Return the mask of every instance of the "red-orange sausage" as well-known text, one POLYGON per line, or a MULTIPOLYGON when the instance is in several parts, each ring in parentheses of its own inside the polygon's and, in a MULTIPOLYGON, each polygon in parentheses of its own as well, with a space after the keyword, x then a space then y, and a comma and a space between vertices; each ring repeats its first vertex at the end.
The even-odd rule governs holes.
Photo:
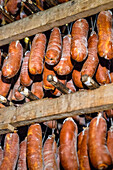
POLYGON ((42 81, 40 82, 35 82, 33 83, 31 88, 31 92, 39 98, 42 99, 44 96, 43 86, 43 82, 42 81))
POLYGON ((1 102, 0 104, 0 108, 4 108, 5 107, 1 102))
POLYGON ((57 127, 57 120, 53 120, 49 121, 42 123, 51 129, 56 129, 57 127))
POLYGON ((9 79, 9 80, 2 76, 1 70, 0 72, 0 95, 4 96, 5 97, 6 97, 10 89, 11 85, 11 79, 9 79))
POLYGON ((80 19, 78 20, 73 24, 72 31, 71 36, 72 34, 72 44, 71 49, 72 59, 77 60, 75 61, 80 62, 84 60, 87 56, 87 51, 88 53, 87 46, 87 39, 88 31, 89 27, 87 21, 84 19, 80 19))
POLYGON ((81 79, 81 73, 82 65, 78 63, 77 63, 74 68, 73 72, 72 73, 72 79, 75 85, 80 88, 81 88, 82 90, 83 86, 81 79))
POLYGON ((102 85, 110 83, 110 76, 109 71, 106 67, 106 66, 101 65, 101 63, 99 63, 96 74, 96 79, 99 84, 102 85))
POLYGON ((8 133, 5 138, 4 149, 4 155, 2 163, 0 167, 0 170, 9 170, 7 169, 11 170, 15 170, 18 157, 19 153, 19 137, 17 133, 8 133))
POLYGON ((58 63, 60 59, 61 55, 61 36, 60 29, 56 27, 54 28, 53 29, 50 36, 49 42, 47 48, 45 60, 46 63, 50 65, 54 65, 58 63))
POLYGON ((16 14, 16 12, 17 12, 19 8, 18 7, 18 3, 19 3, 23 0, 9 0, 6 5, 5 8, 6 10, 12 14, 16 14))
POLYGON ((20 147, 19 156, 17 167, 17 170, 27 170, 26 156, 27 144, 27 138, 25 138, 25 140, 20 143, 20 147))
POLYGON ((46 38, 45 34, 39 33, 41 34, 36 34, 33 40, 30 53, 29 62, 29 72, 34 75, 39 74, 41 74, 43 70, 43 61, 45 53, 46 39, 46 38))
POLYGON ((24 95, 22 95, 18 90, 19 85, 20 87, 20 76, 19 76, 15 84, 14 85, 13 89, 12 100, 15 100, 20 101, 24 99, 25 98, 24 95))
POLYGON ((48 136, 48 137, 44 144, 43 156, 44 158, 44 170, 49 170, 50 169, 55 170, 59 169, 57 168, 56 157, 56 146, 54 149, 55 142, 55 138, 54 140, 55 136, 54 133, 52 136, 48 136))
POLYGON ((64 169, 67 170, 75 170, 79 169, 79 166, 77 152, 77 136, 78 130, 77 126, 73 120, 72 118, 68 118, 64 121, 60 134, 60 155, 61 163, 64 169))
POLYGON ((89 129, 87 128, 86 128, 83 133, 84 133, 83 136, 82 143, 81 141, 80 154, 79 164, 80 166, 80 170, 91 170, 89 161, 88 150, 88 135, 89 137, 88 133, 89 129))
POLYGON ((16 75, 20 68, 21 64, 21 62, 23 54, 23 50, 22 46, 19 41, 14 41, 10 44, 9 48, 9 52, 8 55, 5 59, 3 64, 2 71, 3 76, 9 79, 10 78, 14 77, 16 75))
POLYGON ((81 144, 83 139, 84 133, 84 131, 83 131, 78 134, 77 147, 78 151, 77 152, 79 161, 80 159, 80 152, 81 144))
POLYGON ((93 77, 93 76, 95 73, 97 66, 99 62, 98 56, 97 53, 97 48, 98 38, 96 32, 92 32, 88 40, 88 57, 84 64, 83 65, 81 72, 82 77, 83 75, 87 75, 91 77, 93 77))
POLYGON ((73 119, 77 122, 78 122, 79 125, 85 125, 86 124, 85 121, 85 117, 81 117, 78 115, 74 116, 72 116, 73 119))
POLYGON ((110 72, 111 83, 113 83, 113 72, 110 72))
POLYGON ((107 59, 112 59, 113 57, 113 50, 112 35, 112 13, 109 9, 108 11, 101 11, 98 16, 97 21, 97 26, 99 39, 98 46, 98 54, 99 52, 100 57, 103 57, 107 59))
POLYGON ((20 75, 20 81, 23 86, 30 86, 31 85, 33 81, 30 77, 28 70, 28 64, 30 53, 28 50, 25 54, 25 59, 24 57, 23 62, 20 75))
POLYGON ((45 63, 44 64, 43 78, 43 86, 45 90, 54 90, 55 88, 52 84, 47 81, 47 76, 50 75, 56 76, 55 75, 55 74, 52 68, 48 67, 50 66, 48 65, 45 63))
POLYGON ((71 35, 65 35, 67 36, 63 37, 63 48, 61 57, 60 61, 54 68, 54 69, 57 73, 59 75, 66 75, 70 73, 71 73, 71 72, 73 68, 73 66, 71 60, 71 35))
POLYGON ((38 124, 33 124, 35 125, 31 125, 28 130, 27 139, 27 158, 28 166, 29 170, 43 170, 42 154, 42 133, 41 126, 38 124))
POLYGON ((111 126, 108 132, 107 137, 107 146, 109 151, 112 158, 112 165, 113 163, 113 126, 111 126))
POLYGON ((105 169, 110 165, 112 164, 112 159, 109 152, 107 147, 106 144, 106 139, 107 125, 105 120, 101 115, 100 113, 99 115, 91 120, 89 127, 89 137, 88 144, 89 154, 90 160, 93 166, 97 169, 105 169))

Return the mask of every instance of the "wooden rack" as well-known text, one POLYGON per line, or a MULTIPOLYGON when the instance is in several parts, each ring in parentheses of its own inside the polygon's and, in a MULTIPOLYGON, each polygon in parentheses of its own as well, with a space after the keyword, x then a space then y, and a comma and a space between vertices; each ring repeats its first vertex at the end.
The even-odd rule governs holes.
MULTIPOLYGON (((0 134, 6 133, 12 131, 17 127, 21 126, 28 125, 35 122, 41 122, 54 119, 58 119, 63 118, 74 115, 78 115, 91 113, 109 109, 113 109, 113 83, 108 85, 99 87, 98 89, 92 90, 85 90, 71 94, 66 95, 62 95, 61 97, 54 99, 47 99, 47 98, 27 103, 24 104, 20 107, 11 106, 6 108, 0 109, 0 134)), ((56 26, 60 26, 73 21, 77 19, 86 17, 97 13, 103 10, 107 10, 113 8, 113 0, 72 0, 68 2, 38 13, 32 15, 28 17, 7 25, 0 27, 0 46, 10 43, 13 40, 21 39, 27 36, 33 35, 37 33, 46 31, 56 26)))
POLYGON ((71 94, 63 95, 61 97, 53 99, 49 99, 47 98, 26 103, 19 107, 12 106, 0 109, 0 134, 2 134, 11 131, 11 129, 21 126, 28 125, 37 122, 42 122, 55 119, 59 119, 67 117, 74 115, 78 115, 92 113, 109 109, 113 109, 113 92, 112 94, 113 88, 113 84, 109 84, 105 86, 100 86, 100 87, 94 90, 85 90, 77 92, 71 94))

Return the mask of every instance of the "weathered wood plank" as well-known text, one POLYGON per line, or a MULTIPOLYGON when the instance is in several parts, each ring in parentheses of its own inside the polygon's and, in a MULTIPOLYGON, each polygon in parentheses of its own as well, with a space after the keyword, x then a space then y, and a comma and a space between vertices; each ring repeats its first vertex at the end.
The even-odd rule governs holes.
MULTIPOLYGON (((38 100, 23 104, 21 107, 17 107, 12 106, 2 109, 0 109, 0 127, 1 127, 5 124, 10 124, 15 127, 22 126, 37 122, 42 122, 55 119, 59 119, 74 115, 78 115, 91 113, 109 109, 113 109, 113 84, 108 84, 110 85, 102 86, 98 89, 92 90, 86 90, 70 94, 64 95, 58 98, 52 99, 44 99, 38 100)), ((1 128, 1 132, 3 133, 3 129, 1 128)))
POLYGON ((59 5, 49 9, 45 11, 40 12, 32 15, 28 17, 12 23, 4 26, 2 27, 0 27, 0 46, 10 43, 13 40, 21 39, 27 36, 29 36, 33 35, 37 33, 46 31, 56 26, 60 26, 65 24, 76 20, 77 19, 82 18, 93 15, 103 10, 105 10, 113 8, 113 1, 111 0, 72 0, 70 1, 59 5))

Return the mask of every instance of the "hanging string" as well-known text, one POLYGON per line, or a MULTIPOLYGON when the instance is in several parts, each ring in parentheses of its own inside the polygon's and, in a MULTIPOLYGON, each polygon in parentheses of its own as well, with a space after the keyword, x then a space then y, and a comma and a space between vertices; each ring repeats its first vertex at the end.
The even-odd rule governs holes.
MULTIPOLYGON (((53 120, 52 123, 52 136, 54 133, 55 128, 53 128, 53 120)), ((55 123, 56 123, 56 122, 55 121, 55 123)))
POLYGON ((69 25, 70 24, 66 24, 67 29, 68 33, 69 34, 70 34, 69 25))
POLYGON ((44 142, 46 135, 48 128, 48 127, 47 125, 44 133, 44 135, 42 141, 43 146, 44 144, 44 142))
POLYGON ((94 27, 93 25, 94 29, 95 29, 97 21, 97 14, 96 14, 94 22, 94 27))
POLYGON ((70 25, 70 33, 71 35, 72 27, 74 22, 71 22, 70 25))
POLYGON ((110 118, 111 124, 111 126, 113 126, 113 122, 112 118, 110 118))
POLYGON ((97 19, 97 13, 94 21, 93 21, 92 17, 90 17, 92 30, 93 32, 95 30, 97 19))
POLYGON ((93 20, 92 17, 90 17, 91 23, 92 33, 94 30, 93 20))

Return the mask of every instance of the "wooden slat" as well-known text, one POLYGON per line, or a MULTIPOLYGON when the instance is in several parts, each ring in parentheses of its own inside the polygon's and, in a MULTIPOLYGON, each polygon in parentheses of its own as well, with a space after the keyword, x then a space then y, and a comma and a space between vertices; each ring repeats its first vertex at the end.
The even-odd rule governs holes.
MULTIPOLYGON (((10 124, 14 127, 22 126, 30 124, 36 122, 42 122, 55 119, 59 119, 74 115, 78 115, 91 113, 109 109, 113 108, 113 84, 108 84, 110 85, 102 86, 98 89, 92 90, 86 90, 78 92, 72 94, 62 95, 61 97, 53 99, 44 99, 38 100, 23 104, 21 107, 17 107, 17 108, 13 106, 7 107, 9 108, 0 109, 0 127, 3 127, 4 124, 10 124)), ((0 133, 2 132, 3 134, 3 129, 1 128, 2 129, 0 133)))
POLYGON ((1 124, 0 127, 0 134, 6 134, 4 133, 14 132, 15 129, 12 125, 8 124, 1 124))
POLYGON ((0 46, 10 43, 13 40, 21 39, 27 36, 29 36, 33 35, 37 33, 46 31, 56 26, 60 26, 65 24, 76 20, 77 19, 86 17, 97 13, 103 10, 105 10, 113 8, 113 1, 111 0, 72 0, 68 2, 57 6, 56 6, 45 11, 40 12, 36 14, 34 14, 28 17, 15 22, 7 25, 0 28, 0 46))

